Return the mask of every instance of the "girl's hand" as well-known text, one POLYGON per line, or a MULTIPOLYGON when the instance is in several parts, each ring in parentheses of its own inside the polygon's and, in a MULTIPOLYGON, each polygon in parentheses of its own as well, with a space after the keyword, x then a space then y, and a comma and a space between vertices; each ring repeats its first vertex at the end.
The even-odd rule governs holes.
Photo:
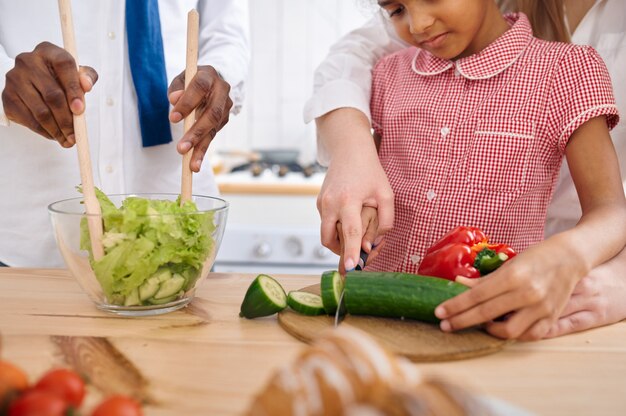
POLYGON ((572 295, 560 317, 545 336, 545 338, 551 338, 581 331, 618 322, 626 318, 626 273, 626 249, 608 262, 594 269, 576 285, 572 295))
POLYGON ((168 90, 168 97, 170 102, 174 107, 170 114, 170 122, 178 123, 196 109, 196 121, 178 142, 177 149, 180 154, 184 154, 193 148, 190 164, 190 169, 194 172, 200 172, 202 161, 210 144, 219 130, 229 121, 230 110, 233 104, 229 96, 230 86, 211 65, 198 66, 197 73, 185 91, 185 71, 178 75, 172 82, 168 90))
MULTIPOLYGON (((362 228, 365 232, 362 241, 361 249, 368 253, 367 263, 375 258, 382 246, 379 241, 375 241, 378 229, 378 222, 377 209, 369 207, 363 207, 361 214, 361 224, 362 228)), ((344 259, 344 244, 342 224, 337 222, 337 233, 340 244, 340 258, 338 268, 339 273, 343 275, 351 269, 346 270, 344 259)))
POLYGON ((442 321, 440 326, 443 331, 453 331, 484 323, 488 332, 497 337, 524 340, 536 340, 546 336, 563 311, 577 282, 585 273, 584 264, 578 259, 568 256, 567 244, 560 244, 558 238, 552 238, 525 251, 476 283, 472 289, 449 300, 437 307, 435 313, 442 321), (493 320, 506 315, 506 320, 498 322, 493 320))

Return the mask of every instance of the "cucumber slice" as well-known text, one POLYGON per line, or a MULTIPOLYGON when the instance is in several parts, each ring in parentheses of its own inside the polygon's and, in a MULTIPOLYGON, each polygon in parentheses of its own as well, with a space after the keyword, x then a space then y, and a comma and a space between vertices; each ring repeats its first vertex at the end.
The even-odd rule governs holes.
POLYGON ((167 268, 161 268, 151 276, 151 278, 155 278, 160 282, 164 282, 171 279, 172 275, 172 272, 167 268))
POLYGON ((153 276, 147 279, 139 288, 139 297, 142 302, 152 297, 156 294, 160 287, 160 282, 158 278, 153 276))
POLYGON ((174 274, 170 279, 165 281, 161 283, 159 289, 154 296, 155 299, 161 299, 172 296, 178 292, 182 289, 185 283, 185 278, 177 274, 174 274))
POLYGON ((181 291, 175 294, 174 295, 159 299, 153 298, 149 299, 148 302, 149 303, 153 305, 160 305, 168 303, 177 299, 184 294, 184 291, 181 290, 181 291))
POLYGON ((133 289, 130 293, 126 298, 124 302, 124 306, 133 306, 140 305, 141 303, 138 289, 133 289))
POLYGON ((304 315, 319 315, 324 313, 324 309, 321 296, 301 291, 291 291, 287 298, 287 304, 296 311, 304 315))
POLYGON ((267 275, 261 274, 256 277, 249 287, 242 302, 239 316, 244 317, 249 319, 271 315, 284 309, 287 305, 287 296, 281 285, 271 277, 267 275))
POLYGON ((327 314, 332 315, 336 313, 340 297, 344 287, 343 279, 338 271, 327 271, 322 274, 321 281, 321 296, 324 309, 327 314))

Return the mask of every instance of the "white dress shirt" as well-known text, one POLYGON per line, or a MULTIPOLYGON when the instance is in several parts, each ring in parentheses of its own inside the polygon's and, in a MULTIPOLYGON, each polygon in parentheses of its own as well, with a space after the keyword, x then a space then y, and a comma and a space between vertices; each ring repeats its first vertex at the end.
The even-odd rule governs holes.
MULTIPOLYGON (((348 107, 360 110, 371 120, 369 107, 371 86, 371 71, 375 62, 383 56, 397 51, 408 45, 398 38, 392 25, 381 13, 377 14, 363 26, 345 36, 332 47, 327 57, 316 70, 314 80, 314 94, 307 102, 304 109, 304 119, 307 123, 337 108, 348 107)), ((592 46, 597 50, 604 60, 611 76, 617 105, 622 118, 626 115, 626 79, 624 72, 626 65, 626 3, 622 0, 598 0, 580 23, 572 35, 572 43, 592 46)), ((546 235, 551 235, 574 226, 580 218, 581 210, 577 194, 566 164, 561 169, 560 178, 547 214, 546 235)), ((622 122, 610 132, 621 164, 622 181, 626 191, 626 122, 622 122)), ((321 163, 328 163, 324 149, 318 146, 321 163)))
MULTIPOLYGON (((130 71, 125 30, 125 3, 118 0, 74 1, 72 5, 79 63, 95 68, 100 78, 86 100, 86 117, 95 184, 106 193, 180 192, 182 157, 174 146, 183 133, 183 122, 172 126, 173 142, 165 145, 142 148, 136 97, 130 71)), ((10 123, 9 127, 0 127, 0 262, 17 267, 53 267, 62 266, 47 213, 48 204, 61 199, 80 196, 75 187, 80 184, 80 179, 76 149, 63 149, 56 142, 48 141, 16 123, 10 123)), ((200 14, 199 65, 212 65, 231 86, 231 96, 235 111, 241 106, 249 62, 248 6, 246 0, 158 0, 168 83, 185 68, 187 12, 195 7, 200 14)), ((19 53, 31 51, 43 40, 62 46, 62 40, 57 1, 23 0, 0 0, 0 92, 5 87, 5 75, 14 65, 14 59, 19 53)), ((218 193, 210 164, 205 161, 200 173, 193 175, 193 190, 194 194, 214 195, 218 193)), ((0 124, 7 121, 0 104, 0 124)))

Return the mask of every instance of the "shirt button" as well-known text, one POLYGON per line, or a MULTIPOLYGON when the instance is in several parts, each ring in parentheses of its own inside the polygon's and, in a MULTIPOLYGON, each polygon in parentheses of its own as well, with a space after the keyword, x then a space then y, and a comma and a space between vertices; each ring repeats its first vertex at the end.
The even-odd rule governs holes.
POLYGON ((441 128, 440 132, 443 137, 445 137, 449 134, 450 130, 448 127, 445 127, 441 128))
POLYGON ((461 75, 460 71, 456 68, 455 67, 454 73, 455 77, 459 77, 461 75))
POLYGON ((114 101, 111 97, 107 97, 106 99, 106 103, 108 106, 112 106, 114 105, 114 101))
POLYGON ((418 255, 411 255, 410 259, 412 263, 412 264, 416 265, 420 263, 421 257, 418 255))
POLYGON ((113 167, 111 165, 107 165, 105 168, 106 173, 112 173, 113 171, 113 167))
POLYGON ((116 36, 115 32, 111 31, 107 33, 107 35, 110 40, 114 40, 116 37, 116 36))
POLYGON ((428 200, 428 201, 432 201, 436 196, 436 193, 432 190, 431 190, 427 192, 426 196, 428 200))

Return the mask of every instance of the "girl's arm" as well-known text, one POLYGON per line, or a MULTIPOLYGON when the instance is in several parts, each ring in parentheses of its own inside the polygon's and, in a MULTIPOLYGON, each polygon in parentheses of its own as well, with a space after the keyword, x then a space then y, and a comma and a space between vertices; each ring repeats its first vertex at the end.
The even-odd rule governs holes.
POLYGON ((623 249, 626 243, 626 203, 620 177, 617 159, 604 117, 600 116, 589 120, 579 127, 572 135, 566 148, 567 161, 578 193, 583 214, 580 221, 574 228, 555 235, 523 252, 504 266, 483 279, 472 289, 444 303, 437 308, 436 315, 442 319, 441 328, 446 331, 455 330, 486 322, 488 332, 499 337, 526 340, 539 339, 546 336, 564 310, 576 284, 594 268, 611 259, 623 249), (492 322, 496 318, 514 312, 503 322, 492 322))

